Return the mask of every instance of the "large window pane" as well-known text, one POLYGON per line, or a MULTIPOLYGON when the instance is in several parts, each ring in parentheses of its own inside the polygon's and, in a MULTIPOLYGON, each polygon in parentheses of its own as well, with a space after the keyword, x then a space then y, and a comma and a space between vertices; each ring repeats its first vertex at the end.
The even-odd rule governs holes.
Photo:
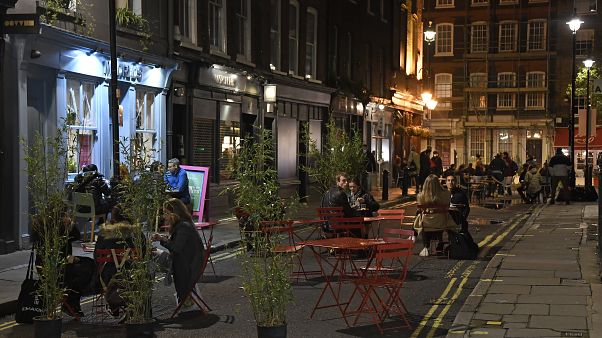
POLYGON ((449 54, 449 55, 453 54, 453 24, 438 24, 436 27, 436 54, 449 54))
POLYGON ((281 68, 280 59, 281 59, 280 55, 281 45, 280 41, 281 29, 281 12, 280 8, 281 0, 270 0, 271 15, 270 36, 271 47, 270 54, 270 62, 273 67, 278 70, 281 68))
POLYGON ((295 1, 291 1, 289 5, 289 35, 288 33, 289 41, 289 72, 293 74, 298 74, 298 22, 299 4, 295 1))

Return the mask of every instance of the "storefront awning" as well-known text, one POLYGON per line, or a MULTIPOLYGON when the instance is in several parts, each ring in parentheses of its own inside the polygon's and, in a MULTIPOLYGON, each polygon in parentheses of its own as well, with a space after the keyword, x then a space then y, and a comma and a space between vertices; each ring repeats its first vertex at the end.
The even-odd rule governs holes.
MULTIPOLYGON (((569 146, 568 138, 569 132, 568 128, 555 128, 555 134, 554 147, 568 148, 569 146)), ((595 135, 591 135, 589 139, 589 150, 602 150, 602 128, 597 128, 595 135)), ((575 149, 585 149, 586 140, 585 136, 578 136, 579 132, 578 133, 579 128, 575 128, 575 149)))

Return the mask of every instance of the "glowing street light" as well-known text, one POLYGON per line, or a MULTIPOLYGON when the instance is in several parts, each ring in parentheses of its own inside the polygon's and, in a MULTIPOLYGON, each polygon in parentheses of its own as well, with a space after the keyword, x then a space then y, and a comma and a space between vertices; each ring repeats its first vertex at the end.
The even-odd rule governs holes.
POLYGON ((421 94, 422 101, 426 103, 427 102, 429 102, 432 98, 433 96, 431 92, 426 91, 421 94))

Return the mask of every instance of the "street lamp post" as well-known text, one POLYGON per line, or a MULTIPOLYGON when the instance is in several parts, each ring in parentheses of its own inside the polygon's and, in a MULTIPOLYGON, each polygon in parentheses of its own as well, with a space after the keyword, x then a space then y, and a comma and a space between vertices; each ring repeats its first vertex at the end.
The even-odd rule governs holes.
POLYGON ((572 176, 568 185, 574 188, 575 184, 574 152, 575 150, 575 136, 574 131, 576 107, 575 96, 576 76, 575 72, 576 42, 576 34, 580 27, 583 21, 576 17, 575 13, 573 17, 567 24, 572 32, 572 63, 571 72, 572 76, 571 78, 572 82, 571 91, 571 101, 569 135, 570 157, 571 164, 572 170, 572 176))
POLYGON ((586 138, 585 149, 586 153, 585 160, 585 187, 592 187, 591 177, 592 179, 592 172, 589 165, 589 143, 591 123, 590 119, 591 112, 590 89, 590 70, 595 62, 589 58, 583 61, 584 64, 587 69, 587 74, 586 87, 587 85, 586 94, 586 138))
POLYGON ((117 94, 117 88, 118 84, 117 79, 117 63, 116 40, 116 0, 109 0, 109 14, 110 66, 111 79, 110 80, 110 114, 112 126, 113 172, 113 177, 119 177, 119 163, 120 159, 119 140, 119 112, 117 94))
MULTIPOLYGON (((432 25, 432 21, 429 21, 427 29, 424 32, 424 39, 427 43, 427 47, 425 48, 426 60, 426 71, 427 75, 426 84, 426 89, 421 95, 422 99, 425 104, 426 108, 425 114, 423 117, 423 119, 428 116, 429 122, 428 126, 430 130, 430 117, 431 111, 437 106, 437 101, 433 99, 433 93, 434 91, 431 84, 431 75, 430 48, 431 44, 435 41, 436 35, 436 31, 433 30, 432 25)), ((430 144, 430 137, 426 144, 430 144)))

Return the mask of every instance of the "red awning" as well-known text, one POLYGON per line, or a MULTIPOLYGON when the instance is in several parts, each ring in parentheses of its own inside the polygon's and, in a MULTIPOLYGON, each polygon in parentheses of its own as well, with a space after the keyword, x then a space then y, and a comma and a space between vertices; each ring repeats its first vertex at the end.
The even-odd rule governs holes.
MULTIPOLYGON (((554 147, 559 148, 557 147, 567 148, 569 147, 568 138, 569 133, 568 128, 555 128, 555 134, 554 147)), ((596 135, 591 135, 589 139, 589 150, 602 150, 602 128, 596 128, 596 135)), ((585 149, 586 140, 585 136, 578 136, 578 128, 575 128, 575 149, 585 149)))

